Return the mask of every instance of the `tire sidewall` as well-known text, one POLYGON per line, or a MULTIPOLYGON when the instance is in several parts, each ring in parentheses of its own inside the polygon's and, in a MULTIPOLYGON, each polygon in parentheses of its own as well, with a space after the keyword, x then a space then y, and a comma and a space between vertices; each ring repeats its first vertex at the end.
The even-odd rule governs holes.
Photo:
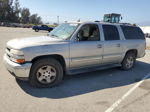
POLYGON ((127 53, 124 59, 121 64, 122 64, 122 69, 124 70, 128 70, 132 69, 135 63, 136 59, 136 57, 134 53, 130 52, 128 53, 127 53), (128 57, 129 57, 132 56, 134 60, 132 67, 128 68, 126 65, 128 57))
POLYGON ((40 29, 35 29, 35 32, 38 32, 39 30, 40 29))

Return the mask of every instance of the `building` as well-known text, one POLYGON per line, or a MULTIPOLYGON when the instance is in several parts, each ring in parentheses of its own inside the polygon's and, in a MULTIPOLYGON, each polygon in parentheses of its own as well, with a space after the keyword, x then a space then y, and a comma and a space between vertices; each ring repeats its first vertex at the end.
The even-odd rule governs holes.
POLYGON ((146 39, 147 48, 150 49, 150 26, 143 26, 145 27, 140 27, 144 33, 147 38, 146 39))
POLYGON ((143 26, 145 27, 140 27, 145 34, 147 33, 150 34, 150 26, 143 26))

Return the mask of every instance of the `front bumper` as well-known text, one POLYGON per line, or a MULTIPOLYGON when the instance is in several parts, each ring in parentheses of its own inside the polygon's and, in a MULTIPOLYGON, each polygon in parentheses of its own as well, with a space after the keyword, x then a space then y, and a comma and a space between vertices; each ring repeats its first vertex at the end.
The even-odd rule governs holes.
POLYGON ((6 55, 4 55, 4 59, 5 65, 8 71, 17 78, 21 79, 26 80, 29 78, 30 68, 31 70, 32 63, 18 64, 14 62, 13 62, 10 60, 9 59, 6 55))

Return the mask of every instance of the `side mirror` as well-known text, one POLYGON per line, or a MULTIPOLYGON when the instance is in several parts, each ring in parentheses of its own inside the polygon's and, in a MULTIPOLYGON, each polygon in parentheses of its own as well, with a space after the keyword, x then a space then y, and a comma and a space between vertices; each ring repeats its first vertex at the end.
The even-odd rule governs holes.
POLYGON ((123 19, 122 15, 121 17, 121 21, 123 19))
POLYGON ((81 30, 77 33, 76 40, 77 41, 81 41, 83 36, 83 31, 81 30))
POLYGON ((81 41, 80 40, 79 37, 76 37, 75 40, 77 42, 81 41))

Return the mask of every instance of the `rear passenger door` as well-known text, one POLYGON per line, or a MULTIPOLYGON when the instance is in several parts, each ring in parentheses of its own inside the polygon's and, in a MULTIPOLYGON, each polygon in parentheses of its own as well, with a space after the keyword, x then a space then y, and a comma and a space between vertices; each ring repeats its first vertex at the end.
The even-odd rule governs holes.
POLYGON ((123 53, 123 48, 121 44, 122 40, 120 39, 120 35, 118 29, 115 25, 103 25, 102 28, 103 26, 104 38, 104 49, 103 60, 103 64, 112 63, 117 63, 121 61, 123 53))

